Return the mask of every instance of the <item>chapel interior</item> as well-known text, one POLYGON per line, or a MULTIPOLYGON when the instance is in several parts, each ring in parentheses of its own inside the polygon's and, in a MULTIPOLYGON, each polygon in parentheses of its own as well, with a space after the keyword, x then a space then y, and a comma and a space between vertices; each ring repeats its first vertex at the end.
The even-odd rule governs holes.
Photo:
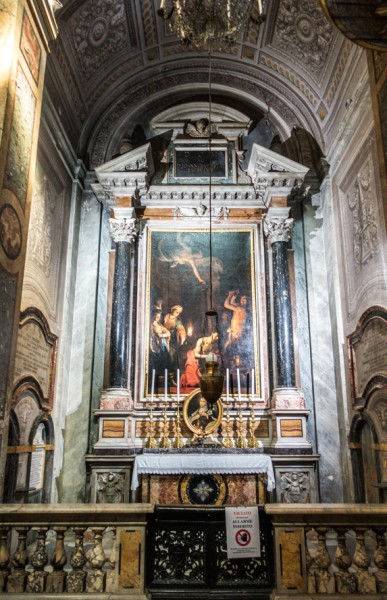
MULTIPOLYGON (((387 3, 382 0, 246 0, 250 11, 235 38, 212 48, 202 23, 196 40, 176 25, 187 4, 200 15, 211 0, 5 0, 0 11, 1 92, 0 103, 0 497, 0 594, 41 598, 46 594, 136 598, 252 598, 383 597, 387 592, 386 502, 387 493, 387 3), (226 559, 225 515, 227 507, 259 506, 261 558, 226 559), (218 397, 206 401, 203 384, 214 363, 222 376, 218 397)), ((223 0, 231 20, 235 2, 223 0)))

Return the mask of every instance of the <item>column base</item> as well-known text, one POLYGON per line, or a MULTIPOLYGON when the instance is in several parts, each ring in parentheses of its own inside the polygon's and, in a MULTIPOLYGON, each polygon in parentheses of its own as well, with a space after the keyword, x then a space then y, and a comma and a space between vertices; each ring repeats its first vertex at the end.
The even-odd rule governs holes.
POLYGON ((129 410, 133 409, 133 401, 131 391, 130 389, 116 388, 108 388, 102 391, 100 402, 100 410, 129 410))
POLYGON ((295 410, 299 409, 304 410, 306 409, 305 399, 302 391, 297 388, 289 387, 279 387, 274 389, 272 397, 271 405, 273 409, 280 410, 289 410, 287 409, 295 410))
POLYGON ((305 404, 305 399, 302 391, 296 388, 276 388, 273 393, 271 413, 276 424, 273 442, 273 447, 286 448, 311 448, 311 444, 306 437, 306 426, 307 418, 310 413, 305 404))

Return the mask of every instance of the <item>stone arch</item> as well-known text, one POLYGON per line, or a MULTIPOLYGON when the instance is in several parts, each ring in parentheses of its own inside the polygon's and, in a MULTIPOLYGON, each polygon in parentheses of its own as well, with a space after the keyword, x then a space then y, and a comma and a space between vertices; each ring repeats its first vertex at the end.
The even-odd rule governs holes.
MULTIPOLYGON (((97 103, 84 128, 80 141, 79 153, 86 152, 91 169, 111 159, 119 138, 137 122, 144 127, 150 122, 154 115, 177 104, 198 99, 203 100, 205 93, 208 97, 208 74, 202 67, 192 73, 192 64, 185 68, 180 63, 166 74, 155 73, 154 79, 132 81, 129 89, 127 83, 118 91, 115 102, 104 100, 97 103)), ((223 103, 233 107, 237 102, 239 111, 245 105, 247 112, 258 111, 263 114, 270 103, 270 118, 283 141, 289 137, 293 126, 298 126, 310 132, 321 147, 324 143, 323 135, 313 108, 282 82, 276 79, 269 73, 258 73, 254 70, 237 65, 231 70, 225 71, 225 67, 220 60, 213 74, 212 89, 214 96, 223 97, 223 103)))

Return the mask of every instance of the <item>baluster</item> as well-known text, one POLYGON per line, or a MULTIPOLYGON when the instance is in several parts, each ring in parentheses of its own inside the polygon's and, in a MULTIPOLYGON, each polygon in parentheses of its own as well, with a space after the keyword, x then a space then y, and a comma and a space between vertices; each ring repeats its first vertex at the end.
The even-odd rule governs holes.
POLYGON ((356 539, 355 552, 353 558, 354 565, 358 568, 357 574, 356 572, 358 593, 366 595, 376 593, 376 581, 374 575, 367 571, 371 561, 364 543, 364 538, 367 528, 361 528, 355 527, 356 539))
POLYGON ((56 533, 56 541, 54 551, 51 560, 51 564, 53 567, 53 572, 48 575, 46 585, 46 592, 61 593, 65 591, 65 584, 66 574, 63 570, 63 568, 66 563, 66 556, 64 544, 64 537, 67 527, 55 527, 54 529, 56 533))
POLYGON ((106 592, 112 592, 116 591, 117 587, 116 571, 115 571, 117 556, 117 551, 116 528, 110 530, 111 536, 111 551, 109 556, 107 560, 107 564, 110 568, 106 575, 106 592))
POLYGON ((376 579, 379 593, 386 594, 387 592, 387 549, 385 535, 385 529, 381 528, 373 527, 375 532, 377 541, 377 547, 375 551, 374 558, 374 562, 378 569, 375 574, 376 579))
POLYGON ((9 573, 9 559, 10 561, 9 548, 8 538, 9 528, 7 527, 2 527, 0 535, 0 592, 5 591, 7 578, 9 573))
POLYGON ((333 575, 328 571, 331 564, 331 560, 326 545, 326 533, 329 529, 322 527, 316 529, 318 536, 317 550, 314 559, 318 569, 316 573, 316 587, 317 593, 334 593, 335 589, 335 583, 333 575))
POLYGON ((31 557, 30 563, 34 567, 34 571, 28 574, 26 592, 42 593, 45 589, 45 581, 48 573, 44 569, 48 561, 48 557, 46 551, 46 533, 49 528, 45 527, 43 528, 37 528, 38 536, 35 549, 31 557))
POLYGON ((313 529, 306 530, 305 539, 305 556, 307 575, 307 589, 308 593, 316 593, 316 584, 315 573, 317 568, 315 563, 311 555, 309 550, 308 541, 310 541, 312 536, 314 537, 315 533, 313 529))
POLYGON ((340 593, 352 594, 356 592, 356 580, 353 574, 348 572, 348 570, 352 563, 352 561, 347 549, 345 542, 346 532, 346 528, 337 528, 337 546, 335 554, 335 561, 338 568, 338 571, 334 573, 336 584, 336 591, 340 593))
POLYGON ((75 541, 74 550, 71 557, 70 562, 73 569, 67 576, 66 581, 66 591, 69 593, 82 593, 84 590, 84 585, 86 573, 83 569, 86 562, 86 557, 83 546, 83 537, 85 529, 84 527, 72 527, 75 535, 75 541))
POLYGON ((106 560, 106 557, 102 545, 102 535, 105 527, 93 527, 92 530, 94 534, 94 545, 88 554, 88 558, 91 568, 91 570, 87 572, 86 583, 86 591, 90 593, 100 593, 104 591, 105 577, 106 573, 101 570, 106 560))
POLYGON ((18 545, 10 563, 14 570, 9 575, 7 581, 7 592, 12 593, 24 593, 27 575, 25 570, 28 560, 28 554, 26 541, 27 535, 28 527, 16 527, 15 530, 18 535, 18 545))

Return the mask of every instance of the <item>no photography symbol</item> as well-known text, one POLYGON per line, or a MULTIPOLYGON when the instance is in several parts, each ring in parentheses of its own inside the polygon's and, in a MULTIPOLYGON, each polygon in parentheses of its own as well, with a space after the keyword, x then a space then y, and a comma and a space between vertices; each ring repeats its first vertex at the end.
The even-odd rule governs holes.
POLYGON ((242 530, 237 531, 235 538, 238 545, 241 546, 246 546, 250 543, 251 539, 251 535, 249 531, 244 529, 240 529, 242 530))

